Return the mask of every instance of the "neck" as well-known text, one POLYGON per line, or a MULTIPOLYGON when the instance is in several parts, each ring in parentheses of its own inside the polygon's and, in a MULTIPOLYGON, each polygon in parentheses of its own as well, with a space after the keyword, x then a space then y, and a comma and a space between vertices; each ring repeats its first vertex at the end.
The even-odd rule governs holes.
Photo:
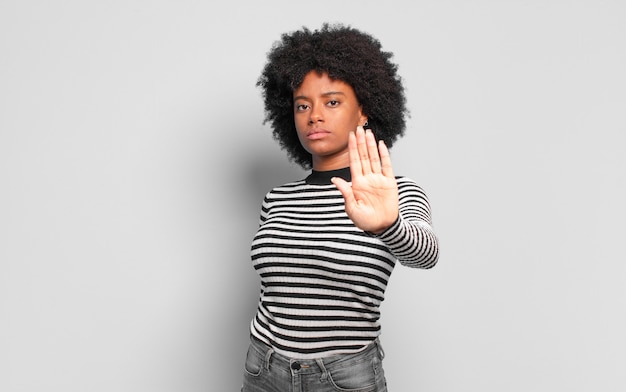
POLYGON ((312 169, 318 171, 328 171, 342 169, 350 166, 349 155, 348 150, 338 155, 327 157, 319 157, 313 156, 312 169))
POLYGON ((341 169, 326 171, 318 171, 314 169, 310 174, 305 180, 309 184, 326 185, 330 185, 332 177, 339 177, 349 182, 351 181, 351 175, 349 166, 341 169))

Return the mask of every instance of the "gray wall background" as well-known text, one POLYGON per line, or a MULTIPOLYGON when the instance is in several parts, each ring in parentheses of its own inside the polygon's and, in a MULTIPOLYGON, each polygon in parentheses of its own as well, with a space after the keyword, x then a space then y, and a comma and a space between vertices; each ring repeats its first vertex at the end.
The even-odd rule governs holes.
POLYGON ((395 173, 414 177, 429 193, 442 250, 440 264, 430 272, 397 267, 383 307, 383 342, 387 352, 386 369, 391 391, 622 391, 626 388, 625 251, 626 11, 624 1, 458 1, 262 2, 142 1, 1 1, 0 9, 0 391, 186 392, 239 390, 249 322, 256 306, 258 281, 247 256, 263 195, 273 186, 305 175, 286 160, 263 123, 261 95, 255 84, 270 46, 282 33, 304 26, 317 29, 323 21, 346 23, 374 34, 400 65, 412 113, 408 133, 392 150, 395 173))

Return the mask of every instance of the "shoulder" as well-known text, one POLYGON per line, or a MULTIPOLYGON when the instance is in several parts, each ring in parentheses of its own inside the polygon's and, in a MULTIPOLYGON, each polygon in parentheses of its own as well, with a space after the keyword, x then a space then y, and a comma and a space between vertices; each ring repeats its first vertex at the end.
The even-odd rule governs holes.
POLYGON ((285 183, 281 185, 274 187, 267 192, 265 196, 265 201, 268 201, 278 199, 282 199, 298 193, 306 192, 309 186, 306 183, 304 179, 285 183))
POLYGON ((410 216, 431 224, 431 213, 430 202, 423 188, 410 178, 398 176, 396 178, 398 184, 398 188, 400 209, 405 217, 410 216))
POLYGON ((399 190, 401 191, 405 189, 408 190, 417 190, 423 193, 424 192, 422 187, 421 186, 417 184, 417 182, 410 178, 405 176, 396 176, 396 180, 398 185, 399 190))
POLYGON ((425 191, 422 186, 418 185, 413 179, 407 177, 401 176, 396 176, 396 180, 398 185, 398 191, 400 200, 405 202, 411 200, 428 205, 429 203, 428 197, 425 191))

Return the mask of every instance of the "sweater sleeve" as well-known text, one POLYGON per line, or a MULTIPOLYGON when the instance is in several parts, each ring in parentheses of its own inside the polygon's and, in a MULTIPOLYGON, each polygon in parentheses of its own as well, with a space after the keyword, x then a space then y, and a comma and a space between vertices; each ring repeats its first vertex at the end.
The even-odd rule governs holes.
POLYGON ((386 245, 402 265, 417 268, 431 268, 437 263, 439 252, 438 239, 432 227, 430 204, 425 193, 414 181, 404 177, 398 177, 399 205, 399 215, 395 222, 387 229, 378 235, 379 239, 386 245))
POLYGON ((269 214, 270 206, 270 199, 271 191, 267 192, 262 202, 261 209, 259 216, 259 226, 262 226, 263 224, 267 219, 269 214))

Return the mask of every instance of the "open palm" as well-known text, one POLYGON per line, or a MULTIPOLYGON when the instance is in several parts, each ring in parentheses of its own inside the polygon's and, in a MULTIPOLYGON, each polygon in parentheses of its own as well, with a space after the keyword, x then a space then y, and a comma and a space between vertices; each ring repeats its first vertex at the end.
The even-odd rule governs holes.
POLYGON ((355 225, 363 230, 378 234, 382 232, 394 223, 398 216, 398 186, 392 169, 389 151, 382 140, 377 144, 371 130, 365 131, 360 125, 355 132, 350 134, 349 139, 350 168, 352 180, 352 185, 340 178, 336 177, 332 180, 344 197, 346 212, 355 225))

